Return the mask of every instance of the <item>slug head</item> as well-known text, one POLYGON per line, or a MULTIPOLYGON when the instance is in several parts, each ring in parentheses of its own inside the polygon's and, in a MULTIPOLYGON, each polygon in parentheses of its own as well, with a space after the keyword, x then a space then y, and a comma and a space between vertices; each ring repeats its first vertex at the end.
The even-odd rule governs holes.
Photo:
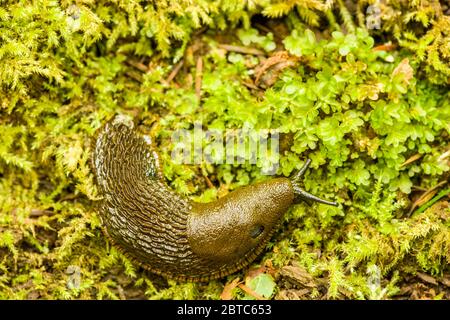
POLYGON ((309 204, 313 201, 336 206, 336 203, 321 199, 304 191, 300 186, 300 179, 310 164, 308 159, 303 168, 292 178, 277 178, 238 189, 212 203, 194 203, 192 213, 188 225, 188 238, 193 252, 204 258, 222 263, 235 263, 240 260, 254 258, 260 251, 271 236, 282 216, 292 204, 304 201, 309 204))
POLYGON ((235 263, 244 257, 249 257, 258 253, 257 248, 261 248, 270 238, 281 217, 293 202, 294 194, 290 180, 286 178, 276 178, 268 181, 240 188, 211 203, 194 203, 188 226, 188 238, 193 252, 202 257, 222 264, 227 263, 235 263))

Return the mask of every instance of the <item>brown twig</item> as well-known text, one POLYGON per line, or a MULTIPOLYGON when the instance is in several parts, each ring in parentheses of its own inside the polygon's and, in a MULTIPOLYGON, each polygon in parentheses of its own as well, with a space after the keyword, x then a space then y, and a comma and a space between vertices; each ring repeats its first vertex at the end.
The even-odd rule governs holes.
POLYGON ((68 194, 67 194, 59 199, 58 202, 67 201, 68 201, 80 198, 80 195, 78 194, 70 193, 68 194))
POLYGON ((446 158, 450 156, 450 150, 447 150, 447 151, 443 153, 439 156, 438 161, 442 161, 446 158))
POLYGON ((176 64, 171 72, 165 81, 168 84, 173 80, 181 69, 183 65, 184 61, 183 59, 176 64))
POLYGON ((125 293, 122 287, 119 284, 118 289, 118 293, 121 300, 127 300, 125 293))
POLYGON ((208 26, 205 26, 201 28, 194 32, 193 37, 199 36, 200 35, 206 31, 208 30, 208 26))
POLYGON ((142 63, 131 60, 126 60, 126 63, 145 73, 147 73, 149 70, 149 68, 145 65, 142 63))
POLYGON ((203 61, 201 56, 199 56, 197 60, 196 66, 195 85, 195 89, 196 95, 199 101, 200 101, 201 97, 201 91, 202 79, 203 65, 203 61))
POLYGON ((264 55, 266 54, 262 51, 257 49, 240 46, 231 45, 223 44, 219 44, 218 47, 227 51, 240 53, 252 55, 264 55))
POLYGON ((273 31, 268 27, 262 24, 258 23, 257 24, 256 22, 255 27, 258 29, 267 33, 273 33, 273 31))
POLYGON ((142 82, 142 77, 138 73, 130 71, 131 72, 127 72, 124 74, 131 78, 137 81, 138 82, 142 82))
POLYGON ((208 186, 208 188, 213 189, 215 189, 215 187, 207 175, 203 175, 205 179, 206 183, 208 186))
POLYGON ((447 183, 447 181, 441 181, 436 185, 424 192, 412 205, 409 211, 408 215, 411 215, 414 210, 418 207, 424 204, 430 200, 436 193, 438 188, 447 183))
POLYGON ((243 85, 251 89, 256 90, 262 90, 254 84, 254 83, 246 81, 247 82, 242 82, 243 85))
POLYGON ((39 217, 45 215, 52 215, 55 213, 52 211, 48 210, 32 209, 30 212, 29 217, 39 217))

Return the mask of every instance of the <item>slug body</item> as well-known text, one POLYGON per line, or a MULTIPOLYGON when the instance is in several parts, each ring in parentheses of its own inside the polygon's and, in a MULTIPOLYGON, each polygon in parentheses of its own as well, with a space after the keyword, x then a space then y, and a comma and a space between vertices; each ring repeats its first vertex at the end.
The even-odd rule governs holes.
POLYGON ((132 120, 122 116, 116 116, 100 130, 94 147, 93 166, 100 192, 103 197, 100 206, 100 213, 106 232, 112 241, 128 256, 152 272, 175 279, 202 281, 223 277, 248 265, 260 254, 282 216, 292 204, 302 200, 309 200, 336 205, 307 193, 298 186, 298 180, 306 169, 307 165, 292 179, 284 178, 277 178, 238 189, 211 203, 196 203, 176 193, 167 186, 161 173, 158 155, 153 148, 149 137, 138 133, 132 120))

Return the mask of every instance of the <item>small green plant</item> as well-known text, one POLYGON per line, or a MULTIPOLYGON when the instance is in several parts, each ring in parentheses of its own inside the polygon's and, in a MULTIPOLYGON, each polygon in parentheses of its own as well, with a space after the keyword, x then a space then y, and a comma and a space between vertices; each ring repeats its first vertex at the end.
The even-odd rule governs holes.
MULTIPOLYGON (((175 144, 170 140, 173 130, 190 129, 197 120, 207 129, 273 129, 281 132, 280 175, 288 176, 301 167, 307 157, 312 159, 312 170, 305 176, 305 190, 325 198, 336 198, 340 207, 294 205, 259 261, 270 260, 276 270, 295 262, 317 279, 324 279, 326 290, 313 289, 306 298, 384 299, 396 296, 405 274, 424 272, 436 277, 449 273, 450 256, 450 212, 448 201, 450 113, 449 78, 449 18, 438 1, 382 1, 379 29, 366 28, 366 10, 377 1, 323 1, 319 0, 273 1, 135 1, 2 1, 0 20, 0 299, 125 299, 137 291, 139 296, 154 299, 219 299, 225 280, 201 284, 178 283, 153 276, 129 261, 111 245, 102 232, 95 203, 99 198, 90 166, 91 144, 97 129, 116 112, 130 113, 153 135, 161 153, 165 178, 174 189, 200 201, 209 201, 243 185, 268 178, 260 173, 266 163, 260 159, 256 165, 207 164, 191 165, 175 163, 170 156, 175 144), (413 201, 427 190, 436 190, 427 201, 418 202, 415 212, 408 214, 413 201), (73 270, 79 270, 79 281, 73 281, 73 270), (379 276, 379 287, 371 279, 379 276)), ((272 298, 284 288, 278 277, 263 273, 245 285, 264 298, 272 298)), ((240 291, 234 298, 252 298, 240 291)), ((243 277, 245 270, 227 280, 243 277)), ((237 150, 238 156, 244 156, 245 150, 237 150)))

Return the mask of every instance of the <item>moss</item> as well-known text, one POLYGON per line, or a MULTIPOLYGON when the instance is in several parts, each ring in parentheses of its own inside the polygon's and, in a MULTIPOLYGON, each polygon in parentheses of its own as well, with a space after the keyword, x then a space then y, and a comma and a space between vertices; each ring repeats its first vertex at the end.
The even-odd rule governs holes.
MULTIPOLYGON (((173 162, 169 156, 174 147, 170 139, 173 129, 190 128, 196 120, 209 128, 277 129, 289 140, 281 155, 279 174, 288 175, 300 167, 306 157, 312 158, 312 168, 304 183, 309 192, 339 201, 339 208, 300 205, 292 208, 259 262, 271 265, 276 271, 294 262, 316 278, 325 280, 325 291, 311 290, 309 298, 386 298, 395 296, 410 273, 424 272, 437 278, 450 272, 450 215, 448 191, 450 115, 449 96, 449 16, 443 12, 444 1, 383 1, 379 29, 367 29, 368 8, 376 1, 287 1, 217 2, 200 1, 112 2, 5 1, 0 12, 0 298, 84 299, 112 299, 128 297, 218 299, 227 280, 246 274, 242 272, 207 284, 176 283, 149 274, 133 265, 109 244, 103 235, 96 207, 98 196, 90 166, 91 142, 97 129, 116 112, 130 113, 154 134, 164 161, 164 173, 173 189, 205 202, 236 188, 264 178, 259 171, 266 163, 233 165, 217 164, 184 165, 173 162), (381 286, 371 287, 369 278, 379 274, 381 286)), ((275 276, 278 291, 284 289, 283 281, 275 276)), ((235 298, 245 297, 243 290, 235 288, 235 298)))

